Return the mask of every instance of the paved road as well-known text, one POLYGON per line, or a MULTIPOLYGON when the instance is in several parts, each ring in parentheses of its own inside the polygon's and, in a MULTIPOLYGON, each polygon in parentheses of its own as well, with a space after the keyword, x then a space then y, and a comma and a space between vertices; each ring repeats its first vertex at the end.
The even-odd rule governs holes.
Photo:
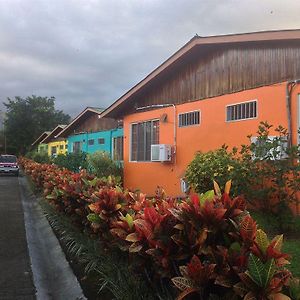
POLYGON ((0 300, 82 300, 86 299, 82 292, 81 288, 68 263, 57 239, 52 230, 39 205, 38 200, 32 192, 27 180, 24 176, 17 177, 5 176, 0 176, 0 300))
POLYGON ((59 243, 42 211, 37 198, 32 191, 25 176, 19 176, 19 185, 23 207, 27 240, 32 266, 32 270, 34 282, 37 292, 36 294, 37 300, 85 300, 82 290, 73 272, 68 263, 59 243))
POLYGON ((24 222, 24 217, 19 188, 18 177, 4 176, 0 175, 0 300, 28 300, 35 299, 35 288, 33 282, 29 256, 28 252, 24 222))

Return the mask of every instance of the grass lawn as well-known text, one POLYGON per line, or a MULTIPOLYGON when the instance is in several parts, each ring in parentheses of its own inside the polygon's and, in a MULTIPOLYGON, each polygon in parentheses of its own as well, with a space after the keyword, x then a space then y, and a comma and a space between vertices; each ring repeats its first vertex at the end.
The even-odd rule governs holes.
POLYGON ((290 258, 291 264, 288 268, 293 274, 296 277, 300 277, 300 239, 290 239, 284 238, 283 252, 287 253, 291 255, 291 260, 290 258))
MULTIPOLYGON (((292 272, 295 277, 300 277, 300 237, 299 222, 299 218, 295 219, 291 226, 291 232, 293 237, 288 237, 288 235, 283 232, 284 235, 283 252, 289 254, 291 257, 290 262, 292 264, 286 267, 292 272)), ((257 223, 259 228, 263 229, 268 235, 271 240, 276 234, 280 234, 281 232, 277 227, 277 223, 274 216, 267 215, 260 212, 251 212, 251 216, 255 219, 257 223)))

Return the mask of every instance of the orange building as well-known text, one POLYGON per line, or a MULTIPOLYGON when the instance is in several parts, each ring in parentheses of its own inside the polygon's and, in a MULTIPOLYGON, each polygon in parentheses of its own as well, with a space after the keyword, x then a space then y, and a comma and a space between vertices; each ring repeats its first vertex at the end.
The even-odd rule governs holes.
POLYGON ((256 133, 260 121, 266 121, 275 126, 282 125, 288 129, 291 143, 295 144, 299 142, 298 130, 300 126, 300 30, 290 30, 207 37, 195 37, 161 65, 109 107, 102 115, 124 120, 124 184, 126 188, 138 189, 152 196, 157 186, 162 186, 170 197, 182 195, 181 182, 187 166, 191 161, 197 151, 206 151, 216 149, 226 144, 232 147, 248 143, 247 135, 256 133))

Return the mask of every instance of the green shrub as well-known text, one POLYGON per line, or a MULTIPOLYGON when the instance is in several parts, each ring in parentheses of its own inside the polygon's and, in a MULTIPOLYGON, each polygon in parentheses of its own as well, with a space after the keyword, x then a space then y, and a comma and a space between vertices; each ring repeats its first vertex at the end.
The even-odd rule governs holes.
MULTIPOLYGON (((176 299, 283 299, 283 293, 287 293, 288 283, 291 273, 284 267, 287 263, 288 255, 282 252, 283 235, 277 235, 271 240, 264 231, 258 228, 256 223, 246 210, 246 203, 243 197, 230 197, 230 182, 226 183, 223 195, 218 183, 214 184, 215 190, 211 190, 201 195, 191 194, 189 198, 178 201, 176 199, 160 198, 149 199, 143 193, 132 193, 113 185, 105 186, 105 183, 83 171, 79 175, 58 169, 54 165, 46 167, 23 159, 24 168, 27 174, 44 189, 44 195, 53 208, 69 217, 76 226, 103 244, 106 250, 103 254, 104 263, 99 265, 103 283, 110 289, 116 299, 151 299, 144 294, 132 295, 129 288, 131 270, 136 278, 148 278, 146 285, 156 288, 160 282, 167 287, 171 280, 181 293, 176 299), (110 261, 117 267, 106 273, 109 262, 109 257, 117 248, 126 253, 123 258, 129 258, 129 264, 124 268, 128 270, 128 283, 125 276, 124 290, 120 288, 124 282, 119 275, 114 276, 117 269, 121 271, 120 275, 125 274, 117 259, 122 253, 110 261)), ((70 248, 76 256, 86 252, 84 246, 76 245, 76 240, 70 239, 70 248)), ((97 256, 91 260, 89 255, 87 269, 91 270, 99 260, 97 256)), ((297 285, 293 289, 293 295, 297 294, 297 285)), ((168 299, 166 296, 157 299, 168 299)))
POLYGON ((82 152, 80 153, 69 153, 65 155, 61 154, 54 158, 53 159, 53 163, 59 166, 60 167, 62 167, 74 172, 78 172, 81 169, 87 169, 87 166, 86 153, 82 152))
POLYGON ((47 153, 48 152, 40 152, 33 151, 29 152, 24 156, 31 159, 38 163, 50 163, 50 159, 47 153))
POLYGON ((244 147, 241 153, 244 163, 248 166, 250 178, 253 188, 248 191, 247 197, 251 202, 255 201, 258 206, 268 212, 276 215, 281 230, 288 231, 294 226, 290 222, 292 218, 292 214, 288 205, 298 203, 297 193, 300 189, 300 164, 295 161, 299 158, 299 151, 297 146, 290 147, 287 142, 288 132, 284 127, 280 126, 274 129, 276 137, 272 137, 273 133, 270 131, 273 126, 265 122, 261 122, 257 132, 256 142, 244 147))
MULTIPOLYGON (((239 153, 235 148, 231 153, 225 145, 220 149, 204 153, 198 153, 188 167, 185 175, 187 180, 194 190, 199 193, 204 190, 213 189, 212 180, 219 182, 223 187, 227 179, 232 179, 234 188, 233 193, 235 195, 241 194, 245 196, 248 202, 257 208, 274 215, 277 221, 277 226, 280 231, 289 232, 295 226, 289 204, 298 204, 297 193, 300 189, 300 164, 295 162, 299 157, 299 147, 289 147, 287 141, 288 134, 286 129, 280 125, 274 129, 276 138, 271 130, 273 126, 265 122, 261 122, 256 133, 255 141, 246 145, 242 145, 239 153)), ((250 140, 252 136, 248 136, 250 140)))
POLYGON ((104 151, 96 151, 95 153, 87 155, 88 170, 99 178, 111 176, 112 175, 118 177, 122 177, 123 173, 123 169, 121 165, 117 164, 117 162, 113 161, 108 153, 104 151))
POLYGON ((235 149, 231 152, 228 151, 227 147, 224 146, 217 150, 204 153, 199 152, 189 165, 185 174, 185 177, 187 181, 197 193, 204 191, 213 189, 213 182, 214 180, 220 184, 220 186, 224 186, 226 182, 229 179, 233 181, 233 195, 241 194, 245 191, 246 187, 249 183, 249 175, 247 167, 244 165, 243 161, 237 158, 235 149))

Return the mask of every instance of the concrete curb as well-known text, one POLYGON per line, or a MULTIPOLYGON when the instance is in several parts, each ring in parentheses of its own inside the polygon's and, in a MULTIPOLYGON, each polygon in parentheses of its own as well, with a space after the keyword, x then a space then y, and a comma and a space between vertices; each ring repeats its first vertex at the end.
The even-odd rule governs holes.
POLYGON ((57 239, 41 209, 35 196, 30 189, 28 181, 25 176, 19 176, 19 182, 21 198, 24 211, 24 217, 27 241, 31 263, 34 283, 37 291, 36 296, 38 300, 46 300, 50 299, 61 300, 81 300, 86 299, 78 282, 65 256, 57 239))

